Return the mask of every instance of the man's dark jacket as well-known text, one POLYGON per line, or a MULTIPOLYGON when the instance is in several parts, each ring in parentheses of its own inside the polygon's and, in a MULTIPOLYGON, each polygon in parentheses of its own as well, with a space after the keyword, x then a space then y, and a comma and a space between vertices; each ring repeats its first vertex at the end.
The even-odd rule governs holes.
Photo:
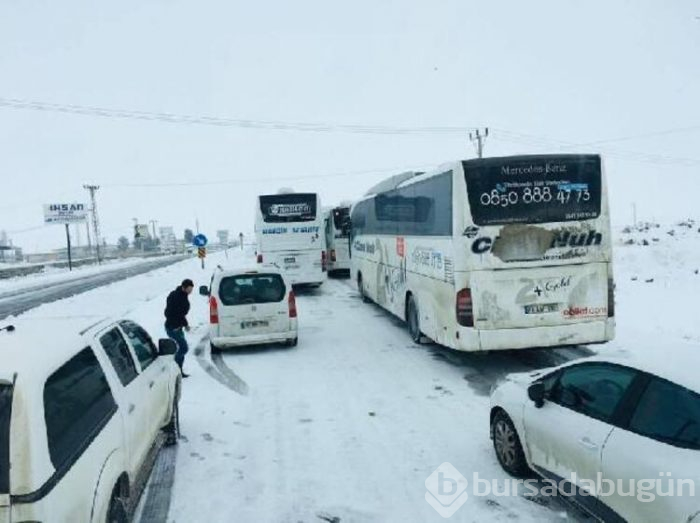
POLYGON ((183 291, 181 287, 178 287, 168 295, 165 313, 166 321, 165 325, 167 329, 173 330, 188 326, 188 323, 186 317, 190 309, 190 305, 187 293, 183 291))

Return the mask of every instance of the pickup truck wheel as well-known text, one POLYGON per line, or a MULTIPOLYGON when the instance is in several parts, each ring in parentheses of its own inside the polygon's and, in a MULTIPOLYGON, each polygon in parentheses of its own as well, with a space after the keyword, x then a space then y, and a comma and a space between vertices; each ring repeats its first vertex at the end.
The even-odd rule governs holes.
POLYGON ((170 421, 164 430, 167 436, 165 444, 167 446, 172 446, 177 445, 180 435, 179 412, 179 403, 176 396, 174 400, 173 409, 170 421))
POLYGON ((128 523, 128 515, 125 500, 115 494, 110 502, 109 510, 107 518, 107 523, 128 523))

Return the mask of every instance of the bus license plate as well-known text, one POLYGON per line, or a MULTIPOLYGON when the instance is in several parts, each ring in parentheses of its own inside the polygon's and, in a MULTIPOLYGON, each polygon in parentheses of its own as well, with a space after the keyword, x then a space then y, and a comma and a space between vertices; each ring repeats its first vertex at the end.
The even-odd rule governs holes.
POLYGON ((259 320, 256 320, 252 321, 245 321, 241 323, 241 327, 242 329, 259 327, 265 327, 269 325, 269 321, 259 320))
POLYGON ((525 305, 524 310, 525 314, 540 314, 556 312, 559 310, 559 305, 555 303, 553 304, 539 304, 525 305))
POLYGON ((284 263, 287 264, 294 264, 296 261, 295 257, 287 257, 285 258, 284 259, 284 263))

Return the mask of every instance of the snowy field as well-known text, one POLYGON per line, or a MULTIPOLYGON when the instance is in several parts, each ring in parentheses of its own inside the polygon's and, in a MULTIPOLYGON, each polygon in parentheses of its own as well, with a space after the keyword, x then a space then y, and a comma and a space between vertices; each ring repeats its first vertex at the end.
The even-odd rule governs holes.
MULTIPOLYGON (((212 359, 206 338, 207 299, 192 295, 190 346, 186 369, 192 376, 185 381, 181 409, 183 439, 177 449, 177 471, 168 521, 308 522, 419 522, 444 521, 425 500, 425 480, 442 462, 449 462, 470 480, 473 474, 503 483, 508 477, 498 466, 488 435, 488 391, 504 374, 590 353, 634 351, 637 341, 658 340, 658 357, 669 357, 664 346, 669 339, 700 341, 693 298, 700 292, 700 233, 694 228, 676 227, 674 235, 666 234, 670 228, 622 234, 616 247, 617 339, 606 346, 499 354, 461 354, 430 345, 414 346, 403 325, 374 305, 363 304, 349 280, 329 280, 320 289, 298 295, 299 345, 295 348, 270 347, 227 352, 212 359)), ((211 270, 202 271, 196 260, 190 260, 30 311, 24 318, 126 315, 142 323, 156 337, 161 335, 165 295, 187 276, 197 284, 208 284, 211 270)), ((449 521, 581 521, 584 517, 557 501, 542 505, 519 496, 473 496, 449 521)), ((243 254, 232 251, 227 262, 222 252, 209 258, 207 263, 244 263, 243 254)))
MULTIPOLYGON (((48 266, 41 272, 27 275, 4 279, 0 279, 0 293, 14 291, 72 281, 90 276, 104 273, 105 271, 118 270, 128 267, 132 267, 158 259, 153 257, 147 258, 136 257, 124 259, 107 260, 98 265, 86 265, 74 268, 72 271, 67 268, 57 268, 48 266)), ((9 268, 4 265, 0 264, 0 269, 5 268, 9 268)))

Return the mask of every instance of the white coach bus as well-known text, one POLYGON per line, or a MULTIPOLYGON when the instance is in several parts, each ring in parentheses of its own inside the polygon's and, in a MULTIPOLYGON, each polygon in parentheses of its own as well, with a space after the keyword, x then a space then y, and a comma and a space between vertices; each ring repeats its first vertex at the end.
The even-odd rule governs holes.
POLYGON ((342 205, 327 210, 325 218, 325 224, 326 246, 328 265, 328 271, 329 275, 343 272, 347 274, 350 270, 349 241, 350 219, 350 209, 349 205, 342 205))
POLYGON ((538 155, 469 160, 447 164, 430 173, 403 173, 377 185, 352 207, 351 257, 353 274, 363 299, 371 300, 407 322, 412 339, 419 343, 423 335, 447 347, 466 351, 512 349, 606 342, 614 337, 614 308, 611 236, 605 175, 599 155, 538 155))
POLYGON ((325 238, 320 199, 316 193, 281 193, 277 194, 259 196, 256 211, 255 231, 257 248, 256 253, 258 264, 274 266, 283 272, 287 281, 293 285, 309 284, 314 285, 321 285, 326 280, 326 261, 325 238))

